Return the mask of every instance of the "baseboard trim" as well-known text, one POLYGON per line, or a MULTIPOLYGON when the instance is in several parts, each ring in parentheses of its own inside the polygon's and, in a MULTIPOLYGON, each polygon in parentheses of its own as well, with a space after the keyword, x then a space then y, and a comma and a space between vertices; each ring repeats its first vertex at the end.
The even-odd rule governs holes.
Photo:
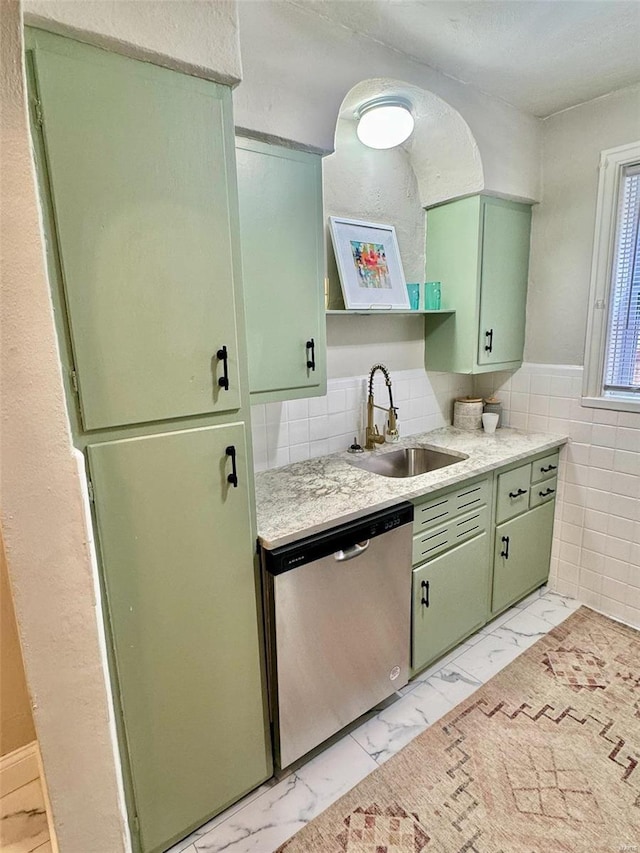
POLYGON ((39 768, 38 743, 34 741, 5 755, 0 758, 0 797, 8 794, 20 787, 39 778, 40 774, 39 768))

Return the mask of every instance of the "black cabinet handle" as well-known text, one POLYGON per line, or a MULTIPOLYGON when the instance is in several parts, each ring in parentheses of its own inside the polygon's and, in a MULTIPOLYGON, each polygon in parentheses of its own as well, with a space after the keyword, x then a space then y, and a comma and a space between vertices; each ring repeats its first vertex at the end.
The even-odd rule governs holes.
POLYGON ((485 351, 491 353, 492 351, 494 330, 490 328, 490 330, 485 332, 485 338, 488 338, 488 344, 485 345, 485 351))
POLYGON ((428 608, 430 605, 430 582, 422 580, 421 585, 422 590, 423 588, 423 594, 421 600, 421 604, 428 608))
POLYGON ((234 488, 238 487, 238 480, 236 464, 236 450, 235 446, 227 446, 225 451, 226 455, 230 457, 232 462, 232 473, 228 474, 227 478, 227 482, 233 486, 234 488))
POLYGON ((545 497, 555 493, 555 489, 549 488, 547 488, 545 492, 539 492, 539 496, 541 497, 545 497))
POLYGON ((309 370, 315 371, 316 366, 315 361, 315 342, 313 337, 305 343, 307 354, 307 360, 306 365, 309 370), (310 350, 310 356, 308 355, 310 350))
POLYGON ((229 390, 228 365, 228 352, 226 346, 219 348, 216 354, 218 359, 223 362, 223 376, 218 378, 218 385, 225 390, 229 390))
POLYGON ((508 536, 502 536, 501 540, 504 546, 503 550, 501 551, 500 556, 508 560, 509 558, 509 541, 510 541, 508 536))
POLYGON ((527 493, 527 490, 522 489, 518 488, 517 492, 509 492, 509 497, 513 499, 521 496, 527 493))
POLYGON ((553 470, 556 470, 557 466, 550 464, 549 466, 545 467, 541 467, 540 470, 541 473, 547 473, 553 470))

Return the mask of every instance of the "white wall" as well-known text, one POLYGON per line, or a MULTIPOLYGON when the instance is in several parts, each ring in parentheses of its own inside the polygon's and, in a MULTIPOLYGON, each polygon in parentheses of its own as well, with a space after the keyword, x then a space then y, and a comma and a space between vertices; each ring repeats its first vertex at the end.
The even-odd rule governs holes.
MULTIPOLYGON (((123 815, 100 618, 81 481, 74 458, 63 390, 33 166, 25 102, 21 10, 18 1, 2 0, 0 23, 0 92, 2 97, 0 242, 2 246, 0 321, 1 329, 2 441, 0 451, 2 478, 2 525, 20 638, 61 853, 124 853, 129 847, 123 815)), ((123 52, 220 80, 235 81, 240 73, 236 11, 234 2, 133 2, 30 2, 27 9, 47 22, 47 28, 73 34, 93 43, 113 46, 123 52)))
POLYGON ((527 313, 525 357, 528 363, 512 377, 496 374, 476 379, 476 391, 495 390, 504 401, 512 427, 562 433, 570 435, 557 507, 551 582, 556 588, 609 615, 640 627, 640 414, 582 407, 580 402, 600 151, 640 139, 640 86, 631 87, 566 111, 543 121, 543 202, 534 208, 527 313))
POLYGON ((540 197, 539 159, 541 135, 538 120, 380 44, 329 22, 310 11, 284 2, 254 2, 243 0, 239 3, 243 80, 234 93, 236 123, 240 127, 283 138, 327 151, 333 150, 335 126, 343 99, 354 86, 364 80, 382 77, 401 81, 434 93, 446 101, 462 115, 476 140, 482 161, 487 190, 533 199, 540 197))
POLYGON ((232 0, 92 0, 24 0, 25 21, 50 31, 74 36, 83 41, 114 50, 130 56, 234 86, 242 76, 236 3, 232 0))
POLYGON ((640 139, 640 85, 609 95, 543 120, 543 203, 533 209, 532 239, 525 356, 526 361, 555 364, 583 365, 587 310, 594 229, 600 151, 640 139))

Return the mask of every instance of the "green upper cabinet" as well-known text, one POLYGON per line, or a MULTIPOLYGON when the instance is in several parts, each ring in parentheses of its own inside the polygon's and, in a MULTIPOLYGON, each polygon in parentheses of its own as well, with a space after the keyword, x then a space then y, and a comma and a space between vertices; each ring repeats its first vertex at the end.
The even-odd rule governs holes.
POLYGON ((246 306, 250 391, 254 402, 280 400, 326 394, 326 335, 324 309, 324 251, 321 159, 319 155, 237 137, 236 144, 243 277, 246 306))
POLYGON ((426 271, 428 280, 442 281, 442 307, 455 309, 455 315, 426 317, 425 361, 428 370, 466 373, 478 373, 515 368, 521 365, 524 343, 526 300, 530 236, 531 209, 529 205, 486 196, 474 196, 438 206, 427 211, 426 271))
POLYGON ((230 189, 235 195, 234 144, 230 89, 34 30, 30 40, 59 259, 84 430, 90 430, 199 414, 233 411, 240 407, 238 358, 230 218, 230 189))

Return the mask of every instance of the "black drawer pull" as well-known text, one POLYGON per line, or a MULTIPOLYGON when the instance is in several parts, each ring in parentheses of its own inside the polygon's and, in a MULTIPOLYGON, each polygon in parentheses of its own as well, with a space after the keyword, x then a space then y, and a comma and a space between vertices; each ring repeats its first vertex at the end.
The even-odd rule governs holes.
POLYGON ((545 497, 555 493, 555 489, 549 488, 547 488, 545 492, 540 491, 539 494, 540 497, 545 497))
POLYGON ((236 447, 232 446, 227 446, 225 451, 226 455, 230 457, 232 462, 232 473, 227 475, 227 482, 233 486, 234 488, 238 487, 238 480, 236 464, 236 447))
POLYGON ((421 585, 422 590, 423 588, 423 595, 421 599, 421 604, 428 608, 430 605, 430 582, 422 580, 421 585))
POLYGON ((527 490, 522 489, 518 488, 517 492, 509 492, 509 497, 513 499, 521 496, 526 494, 527 490))
POLYGON ((541 473, 547 473, 557 469, 557 466, 551 464, 546 467, 541 467, 540 470, 541 473))
POLYGON ((308 370, 315 371, 316 367, 315 360, 315 343, 314 338, 309 339, 305 345, 307 352, 307 360, 306 365, 308 370), (310 352, 310 358, 309 355, 309 350, 310 352))
POLYGON ((490 330, 485 332, 485 338, 489 338, 488 343, 484 346, 485 351, 491 353, 493 344, 493 336, 494 332, 492 328, 490 330))
POLYGON ((500 554, 500 556, 508 560, 509 558, 509 536, 504 536, 500 539, 505 547, 503 549, 500 554))
POLYGON ((228 351, 225 345, 218 350, 216 354, 218 359, 223 362, 223 376, 218 378, 218 385, 225 390, 229 391, 228 364, 228 351))

